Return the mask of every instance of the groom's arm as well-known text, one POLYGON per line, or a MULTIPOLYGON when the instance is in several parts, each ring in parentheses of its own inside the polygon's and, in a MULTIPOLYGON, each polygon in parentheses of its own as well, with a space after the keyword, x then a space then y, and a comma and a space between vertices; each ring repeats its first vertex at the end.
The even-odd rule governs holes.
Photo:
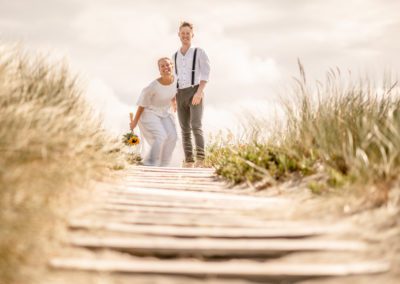
POLYGON ((196 93, 193 98, 192 103, 194 105, 196 105, 200 103, 203 97, 205 87, 209 79, 210 69, 210 64, 209 59, 207 55, 204 50, 200 49, 199 58, 199 63, 200 81, 198 89, 196 93))

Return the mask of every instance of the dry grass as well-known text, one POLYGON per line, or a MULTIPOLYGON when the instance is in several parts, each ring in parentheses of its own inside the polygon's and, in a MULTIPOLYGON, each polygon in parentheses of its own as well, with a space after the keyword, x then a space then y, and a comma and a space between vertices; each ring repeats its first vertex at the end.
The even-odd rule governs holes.
POLYGON ((275 129, 272 137, 259 139, 257 133, 268 131, 266 126, 261 125, 249 126, 253 133, 246 138, 235 142, 229 138, 216 140, 209 148, 208 162, 216 168, 218 173, 235 182, 252 181, 269 177, 275 180, 282 180, 316 174, 324 174, 326 178, 310 182, 310 189, 317 193, 341 189, 355 190, 359 188, 374 188, 373 193, 367 190, 360 192, 375 201, 371 202, 377 205, 385 204, 388 200, 390 190, 398 180, 400 168, 400 92, 396 82, 392 80, 386 75, 382 83, 375 83, 368 79, 354 79, 351 74, 344 75, 338 70, 329 70, 324 83, 310 84, 306 79, 304 69, 299 61, 300 77, 295 82, 290 99, 285 101, 286 119, 284 126, 275 129))
POLYGON ((78 193, 72 189, 86 185, 89 180, 99 178, 109 170, 120 167, 115 164, 119 156, 120 142, 109 136, 100 128, 99 118, 94 117, 90 109, 82 97, 80 88, 76 78, 72 77, 64 64, 48 64, 44 58, 25 54, 20 48, 0 45, 0 205, 0 283, 34 283, 32 276, 23 269, 28 266, 37 266, 47 245, 43 240, 48 240, 56 233, 57 223, 68 208, 68 196, 78 193))
POLYGON ((310 86, 306 81, 303 68, 300 63, 301 78, 298 82, 295 92, 297 100, 294 104, 287 104, 288 123, 280 143, 291 148, 300 155, 316 157, 328 166, 341 174, 366 182, 373 182, 390 181, 398 176, 400 165, 400 95, 399 88, 396 88, 397 83, 386 79, 381 86, 366 79, 353 80, 350 76, 343 77, 339 70, 332 70, 327 74, 327 78, 324 84, 319 83, 314 87, 310 86))

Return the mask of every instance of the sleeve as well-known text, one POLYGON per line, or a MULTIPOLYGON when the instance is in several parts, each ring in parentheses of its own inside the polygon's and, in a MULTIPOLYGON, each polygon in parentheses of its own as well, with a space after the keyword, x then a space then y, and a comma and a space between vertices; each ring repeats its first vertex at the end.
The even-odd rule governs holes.
POLYGON ((210 64, 209 59, 207 55, 203 49, 200 49, 199 63, 200 75, 200 80, 207 81, 209 81, 210 68, 210 64))
POLYGON ((151 106, 152 100, 153 95, 154 97, 154 86, 153 82, 143 89, 137 101, 137 106, 147 107, 151 106))

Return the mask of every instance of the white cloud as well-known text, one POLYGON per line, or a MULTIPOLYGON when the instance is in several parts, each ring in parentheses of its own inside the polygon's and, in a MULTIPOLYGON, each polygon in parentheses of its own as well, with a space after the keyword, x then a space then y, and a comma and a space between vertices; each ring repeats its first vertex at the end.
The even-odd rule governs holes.
POLYGON ((135 102, 142 88, 158 75, 156 61, 158 57, 171 55, 179 46, 177 28, 180 20, 192 20, 195 25, 194 44, 203 47, 210 57, 212 66, 210 82, 206 90, 206 111, 204 119, 205 128, 216 129, 215 118, 219 117, 220 127, 230 126, 238 105, 248 105, 252 110, 263 101, 270 106, 259 112, 260 117, 266 111, 271 112, 276 108, 274 91, 277 84, 288 84, 288 79, 297 72, 296 58, 301 57, 308 75, 323 77, 326 69, 337 65, 345 70, 373 70, 378 73, 381 68, 390 67, 400 69, 400 60, 398 53, 400 42, 396 35, 400 31, 398 13, 400 2, 391 0, 329 0, 323 1, 313 0, 213 1, 131 1, 125 0, 107 1, 103 0, 67 1, 42 0, 39 5, 27 0, 13 1, 0 1, 0 37, 6 41, 19 40, 33 48, 52 49, 58 54, 66 53, 75 69, 79 69, 91 78, 88 95, 105 115, 105 126, 114 131, 121 131, 127 127, 126 112, 135 108, 135 102), (107 101, 102 106, 97 98, 107 101))

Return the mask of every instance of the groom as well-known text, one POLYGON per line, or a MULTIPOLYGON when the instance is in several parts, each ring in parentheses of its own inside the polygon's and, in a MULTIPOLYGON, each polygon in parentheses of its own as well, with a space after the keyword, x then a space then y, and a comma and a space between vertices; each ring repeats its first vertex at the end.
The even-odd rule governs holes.
POLYGON ((208 57, 203 49, 192 47, 192 39, 194 35, 193 30, 193 25, 188 22, 182 22, 179 28, 179 36, 181 43, 181 47, 172 57, 175 64, 175 72, 178 79, 177 84, 178 91, 176 96, 178 117, 182 133, 182 139, 185 158, 183 165, 185 167, 203 167, 205 155, 204 148, 205 146, 202 128, 203 102, 204 90, 209 79, 210 65, 208 57), (191 132, 193 132, 196 148, 196 162, 194 159, 192 142, 191 137, 191 132))

